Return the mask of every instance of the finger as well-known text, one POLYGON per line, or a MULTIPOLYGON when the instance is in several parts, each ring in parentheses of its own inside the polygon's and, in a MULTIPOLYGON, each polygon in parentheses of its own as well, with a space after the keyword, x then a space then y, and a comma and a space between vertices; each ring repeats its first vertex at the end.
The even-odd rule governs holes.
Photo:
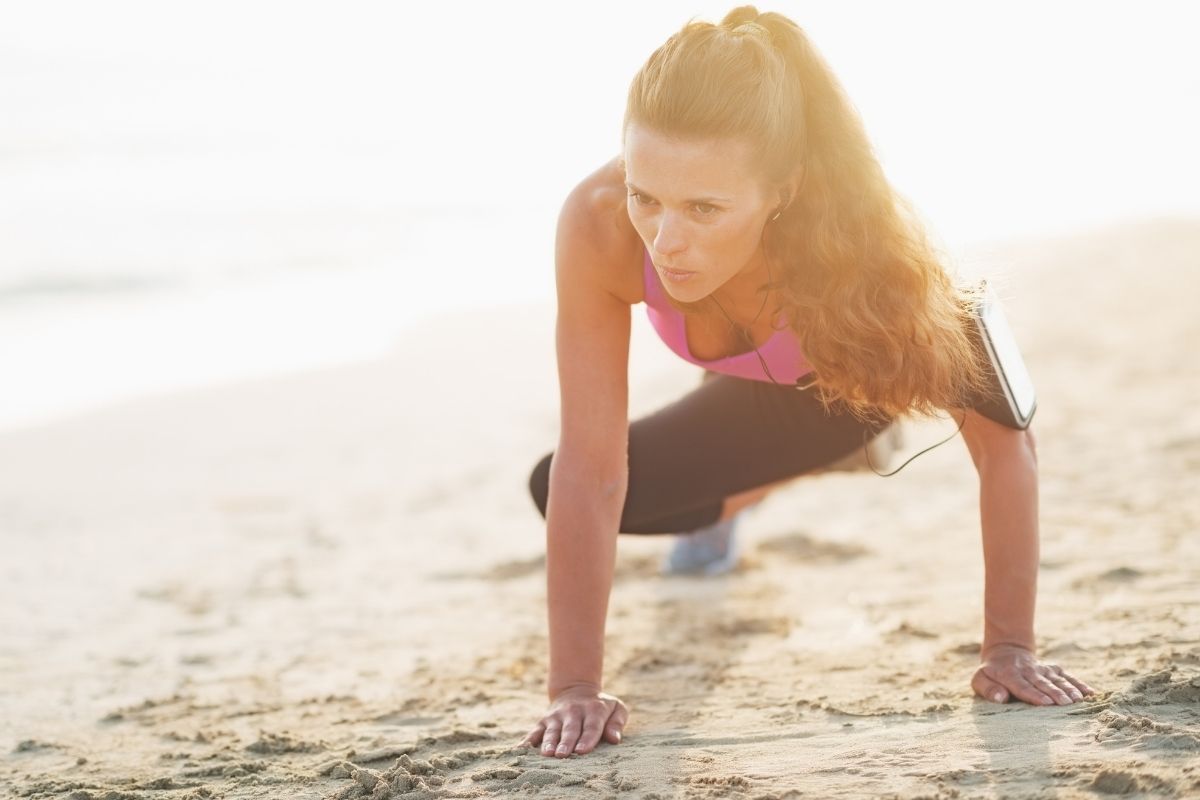
POLYGON ((605 736, 608 741, 613 744, 619 744, 623 737, 623 731, 629 717, 629 710, 623 701, 617 700, 616 704, 605 725, 605 736))
POLYGON ((598 744, 602 735, 606 716, 602 707, 598 712, 593 711, 587 714, 579 740, 574 751, 582 755, 592 751, 598 744))
POLYGON ((520 743, 520 747, 537 747, 540 743, 546 727, 544 723, 540 722, 534 729, 530 731, 520 743))
POLYGON ((1002 681, 1005 687, 1020 700, 1033 705, 1050 705, 1054 704, 1053 698, 1042 691, 1019 673, 1013 673, 1003 677, 1002 681))
POLYGON ((1035 671, 1027 676, 1027 680, 1035 687, 1050 697, 1052 702, 1061 705, 1071 704, 1071 698, 1060 688, 1053 683, 1045 676, 1035 671))
POLYGON ((569 715, 563 727, 560 739, 555 752, 555 757, 568 757, 577 744, 582 728, 582 721, 578 713, 569 715))
POLYGON ((987 700, 998 703, 1006 703, 1010 696, 1009 691, 1001 684, 990 678, 981 667, 972 678, 972 687, 977 695, 987 700))
POLYGON ((541 750, 542 755, 553 756, 558 745, 561 731, 561 722, 556 718, 546 724, 546 729, 543 735, 541 750))
POLYGON ((1096 693, 1096 690, 1091 687, 1087 684, 1059 668, 1058 673, 1074 686, 1084 695, 1091 695, 1096 693))
POLYGON ((1062 674, 1053 672, 1045 676, 1068 696, 1071 702, 1079 701, 1083 699, 1081 691, 1077 688, 1062 674))

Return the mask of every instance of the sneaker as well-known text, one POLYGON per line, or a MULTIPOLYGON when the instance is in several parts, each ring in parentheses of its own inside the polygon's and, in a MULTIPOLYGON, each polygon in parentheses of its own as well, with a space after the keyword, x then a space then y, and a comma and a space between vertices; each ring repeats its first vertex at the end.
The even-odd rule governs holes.
POLYGON ((860 447, 841 459, 820 469, 819 471, 869 471, 872 465, 877 472, 888 472, 895 457, 904 449, 904 437, 900 420, 895 420, 865 445, 870 457, 869 464, 864 448, 860 447))
POLYGON ((729 572, 737 565, 738 557, 735 530, 740 513, 731 518, 688 533, 679 534, 661 566, 661 571, 663 575, 684 574, 717 575, 729 572))

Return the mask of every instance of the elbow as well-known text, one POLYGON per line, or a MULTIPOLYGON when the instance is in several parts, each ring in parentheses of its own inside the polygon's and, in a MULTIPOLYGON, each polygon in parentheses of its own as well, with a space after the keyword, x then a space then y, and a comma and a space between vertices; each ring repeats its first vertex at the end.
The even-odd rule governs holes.
POLYGON ((986 455, 984 461, 984 470, 995 470, 1000 469, 1011 472, 1017 472, 1030 475, 1036 475, 1037 469, 1037 462, 1036 443, 1031 433, 1026 430, 1014 431, 1013 441, 1006 447, 986 455))
POLYGON ((548 453, 533 467, 528 480, 528 489, 534 504, 544 520, 547 516, 548 502, 551 490, 552 466, 560 460, 565 465, 557 468, 568 469, 568 474, 566 479, 568 486, 586 486, 585 496, 595 497, 601 500, 618 497, 623 498, 627 487, 628 473, 627 468, 616 467, 607 471, 590 469, 575 471, 569 465, 576 462, 569 454, 564 457, 557 457, 559 450, 548 453), (582 483, 576 478, 581 473, 588 477, 582 483), (599 475, 607 475, 609 479, 597 481, 599 475))
POLYGON ((1021 468, 1036 472, 1038 464, 1036 436, 1032 426, 1022 429, 1013 429, 991 420, 969 409, 962 432, 975 467, 980 474, 999 467, 1010 468, 1021 468))

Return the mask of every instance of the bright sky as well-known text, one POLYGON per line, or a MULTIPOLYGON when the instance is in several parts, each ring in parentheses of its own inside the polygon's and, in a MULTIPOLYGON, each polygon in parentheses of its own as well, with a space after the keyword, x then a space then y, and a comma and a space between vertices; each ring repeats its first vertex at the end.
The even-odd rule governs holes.
MULTIPOLYGON (((206 163, 188 186, 155 186, 169 206, 179 194, 264 207, 297 203, 359 208, 366 214, 410 206, 467 205, 516 213, 555 207, 569 186, 616 151, 625 90, 633 73, 655 46, 692 15, 716 20, 731 4, 710 2, 500 3, 433 4, 298 2, 96 3, 82 1, 9 4, 0 33, 0 98, 23 113, 0 121, 0 140, 11 158, 44 158, 58 146, 80 153, 118 150, 164 155, 165 176, 180 153, 206 163), (253 163, 231 158, 224 169, 221 154, 255 152, 253 163)), ((1200 102, 1200 61, 1186 2, 848 2, 760 3, 796 18, 830 62, 857 106, 893 183, 916 202, 946 240, 957 243, 1159 212, 1200 213, 1200 102)), ((108 190, 90 184, 87 169, 112 189, 112 174, 70 158, 62 165, 91 200, 108 190)))

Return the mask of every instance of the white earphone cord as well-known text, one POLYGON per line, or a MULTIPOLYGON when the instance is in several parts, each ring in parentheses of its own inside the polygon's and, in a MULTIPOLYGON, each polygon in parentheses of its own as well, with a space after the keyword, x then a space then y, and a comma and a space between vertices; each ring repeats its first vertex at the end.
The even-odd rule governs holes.
MULTIPOLYGON (((868 466, 874 473, 882 477, 890 477, 895 475, 910 463, 918 457, 948 442, 958 435, 965 423, 965 412, 955 431, 943 440, 913 455, 893 471, 886 473, 882 473, 877 470, 871 460, 869 450, 867 446, 867 429, 862 431, 862 446, 868 466)), ((746 329, 734 322, 721 305, 714 295, 709 295, 734 329, 738 331, 754 351, 765 373, 770 381, 777 386, 786 386, 776 381, 770 371, 764 358, 746 329)), ((752 326, 758 320, 766 306, 769 294, 764 294, 763 302, 754 319, 750 324, 752 326)), ((805 391, 812 387, 812 383, 803 386, 797 381, 796 385, 789 387, 801 391, 805 391)), ((768 272, 768 287, 771 287, 772 280, 768 258, 766 268, 768 272)))

